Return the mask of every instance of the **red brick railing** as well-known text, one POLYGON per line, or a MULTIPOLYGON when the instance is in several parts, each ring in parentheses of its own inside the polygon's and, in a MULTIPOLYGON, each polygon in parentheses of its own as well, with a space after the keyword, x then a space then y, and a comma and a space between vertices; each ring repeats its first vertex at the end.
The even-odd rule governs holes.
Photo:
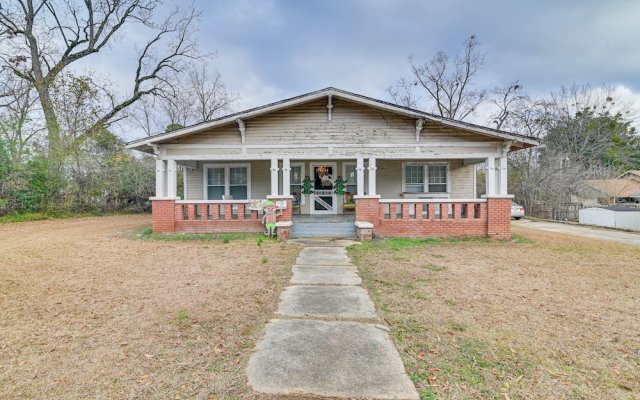
MULTIPOLYGON (((244 232, 260 232, 264 231, 262 220, 262 211, 248 209, 249 200, 190 200, 158 199, 152 199, 153 215, 153 230, 157 233, 179 232, 192 233, 221 233, 244 232)), ((291 200, 287 198, 273 198, 274 201, 287 201, 287 206, 277 221, 291 221, 291 200)))
POLYGON ((463 200, 401 199, 403 200, 380 200, 379 209, 379 226, 377 232, 382 235, 397 234, 408 236, 422 236, 426 235, 443 236, 477 236, 486 235, 487 208, 485 199, 463 200))
POLYGON ((174 215, 176 232, 260 232, 264 229, 261 221, 262 215, 258 210, 249 210, 248 205, 249 201, 245 200, 195 201, 189 201, 177 200, 175 203, 175 211, 174 215))
POLYGON ((356 221, 370 222, 373 226, 373 234, 379 236, 452 236, 456 237, 475 236, 488 236, 501 239, 508 238, 510 234, 510 209, 511 199, 506 197, 501 198, 473 199, 381 199, 372 196, 356 198, 356 221))

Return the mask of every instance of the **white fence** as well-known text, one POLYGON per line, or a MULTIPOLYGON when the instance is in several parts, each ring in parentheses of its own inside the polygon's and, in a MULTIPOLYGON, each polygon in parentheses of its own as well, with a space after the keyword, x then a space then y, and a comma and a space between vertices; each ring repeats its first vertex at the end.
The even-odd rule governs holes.
POLYGON ((581 224, 585 224, 616 228, 626 229, 640 231, 640 209, 634 210, 616 210, 608 208, 587 208, 579 210, 579 221, 581 224))

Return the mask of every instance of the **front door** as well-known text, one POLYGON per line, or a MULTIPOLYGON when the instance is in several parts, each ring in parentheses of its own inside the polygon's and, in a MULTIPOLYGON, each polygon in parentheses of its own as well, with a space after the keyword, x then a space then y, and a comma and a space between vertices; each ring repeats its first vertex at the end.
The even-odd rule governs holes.
POLYGON ((336 197, 333 190, 333 183, 336 177, 335 173, 337 169, 335 163, 325 163, 321 164, 311 164, 314 182, 314 191, 311 197, 312 201, 311 208, 311 214, 336 214, 336 197))

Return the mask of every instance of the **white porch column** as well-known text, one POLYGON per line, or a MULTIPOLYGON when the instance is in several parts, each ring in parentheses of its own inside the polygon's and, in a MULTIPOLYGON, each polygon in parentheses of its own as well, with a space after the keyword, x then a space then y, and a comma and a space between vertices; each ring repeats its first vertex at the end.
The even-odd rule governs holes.
POLYGON ((357 180, 357 195, 359 196, 363 196, 364 194, 364 160, 362 157, 358 157, 357 160, 356 170, 357 180))
POLYGON ((271 159, 271 166, 270 170, 271 172, 271 195, 274 196, 278 196, 278 159, 273 158, 275 159, 271 159))
POLYGON ((156 180, 156 184, 155 197, 161 198, 166 197, 166 160, 156 159, 156 174, 155 176, 156 180))
POLYGON ((498 193, 496 194, 503 195, 508 195, 508 170, 507 157, 500 157, 498 167, 498 193))
POLYGON ((289 196, 290 194, 290 170, 291 172, 290 163, 290 159, 288 158, 284 158, 283 161, 283 169, 282 167, 283 175, 282 173, 283 179, 283 187, 282 192, 283 196, 289 196))
POLYGON ((369 182, 368 189, 368 195, 372 196, 377 194, 376 193, 376 171, 377 169, 376 164, 376 160, 373 156, 369 158, 368 169, 368 184, 369 182))
POLYGON ((177 164, 175 160, 167 160, 167 198, 177 198, 177 164))
POLYGON ((495 158, 490 156, 486 161, 486 195, 490 196, 496 194, 496 179, 495 158))

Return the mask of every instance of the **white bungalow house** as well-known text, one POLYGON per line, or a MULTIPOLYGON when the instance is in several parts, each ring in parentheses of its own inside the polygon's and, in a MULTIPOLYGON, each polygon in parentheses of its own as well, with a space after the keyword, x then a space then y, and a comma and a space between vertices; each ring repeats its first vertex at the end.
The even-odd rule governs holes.
POLYGON ((507 153, 538 144, 530 137, 449 119, 330 87, 166 133, 130 142, 127 147, 156 155, 156 196, 151 198, 154 232, 262 232, 261 212, 255 200, 270 199, 277 201, 283 212, 278 223, 278 235, 282 238, 313 232, 313 228, 296 232, 296 225, 327 227, 330 222, 340 223, 324 233, 339 232, 346 223, 359 237, 384 236, 488 236, 496 238, 510 238, 510 216, 511 196, 507 192, 507 153), (476 194, 475 167, 477 163, 486 163, 486 195, 476 194), (183 173, 184 191, 177 194, 177 173, 183 173), (305 176, 308 190, 305 194, 305 176))

